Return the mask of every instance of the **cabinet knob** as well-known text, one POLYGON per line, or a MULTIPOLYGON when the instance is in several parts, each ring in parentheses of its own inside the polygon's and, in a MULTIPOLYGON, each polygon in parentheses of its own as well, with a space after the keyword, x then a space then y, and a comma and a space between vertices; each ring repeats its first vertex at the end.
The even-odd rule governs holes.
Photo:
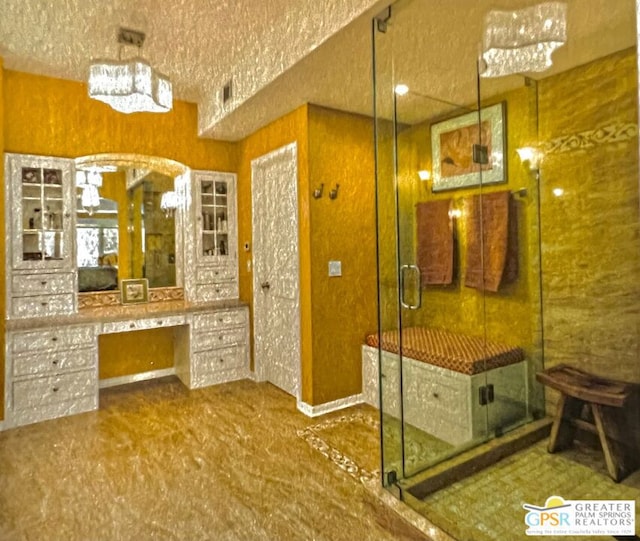
POLYGON ((70 218, 70 213, 68 212, 64 214, 65 219, 66 218, 70 218))
POLYGON ((220 289, 218 287, 216 290, 216 293, 220 293, 220 289))
POLYGON ((223 339, 223 335, 220 335, 219 338, 220 341, 224 340, 223 339))
POLYGON ((135 323, 130 323, 129 328, 134 329, 135 327, 135 323))
POLYGON ((58 364, 58 360, 56 359, 57 360, 53 360, 52 363, 53 365, 57 365, 58 364))
POLYGON ((48 302, 41 302, 41 306, 46 307, 48 304, 48 302))
POLYGON ((57 387, 53 387, 52 391, 54 392, 58 392, 59 390, 59 388, 57 387))
POLYGON ((156 324, 160 326, 163 325, 163 320, 158 320, 157 319, 156 324))
POLYGON ((54 342, 56 342, 58 339, 55 335, 51 340, 54 342))
POLYGON ((45 280, 44 280, 40 282, 42 286, 45 286, 48 282, 45 280))
POLYGON ((224 363, 224 359, 222 358, 220 358, 219 361, 221 364, 224 363))
POLYGON ((218 321, 220 323, 224 322, 223 321, 223 318, 219 318, 218 321))
POLYGON ((433 397, 437 399, 438 397, 439 399, 439 393, 435 392, 433 393, 433 397))

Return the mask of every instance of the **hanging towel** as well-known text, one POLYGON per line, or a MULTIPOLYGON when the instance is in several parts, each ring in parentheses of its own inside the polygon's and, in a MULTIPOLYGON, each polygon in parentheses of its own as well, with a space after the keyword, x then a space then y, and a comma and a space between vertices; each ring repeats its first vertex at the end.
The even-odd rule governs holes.
POLYGON ((517 210, 509 191, 502 191, 487 194, 475 195, 469 201, 466 226, 467 251, 465 281, 466 286, 496 293, 500 285, 515 281, 518 271, 517 210))
POLYGON ((452 283, 453 277, 454 246, 452 220, 449 215, 451 200, 447 199, 418 203, 416 208, 417 220, 417 264, 420 269, 422 285, 446 285, 452 283))

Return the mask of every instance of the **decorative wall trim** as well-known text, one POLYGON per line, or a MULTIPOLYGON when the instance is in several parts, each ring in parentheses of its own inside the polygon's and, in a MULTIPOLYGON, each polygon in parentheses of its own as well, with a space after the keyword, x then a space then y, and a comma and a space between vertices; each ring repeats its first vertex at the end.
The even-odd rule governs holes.
MULTIPOLYGON (((78 294, 78 309, 107 306, 121 305, 120 291, 107 291, 105 292, 84 292, 78 294)), ((153 288, 148 290, 148 302, 160 302, 174 300, 184 300, 184 289, 180 287, 166 287, 162 288, 153 288)))
POLYGON ((176 370, 174 366, 170 368, 162 369, 124 376, 105 379, 99 381, 99 388, 102 389, 126 384, 169 376, 176 375, 176 370))
POLYGON ((598 127, 595 129, 556 138, 544 144, 543 149, 544 154, 561 153, 591 148, 597 145, 627 141, 632 139, 638 136, 638 123, 621 123, 598 127))
POLYGON ((309 417, 315 417, 356 405, 364 402, 364 398, 362 393, 347 397, 315 406, 313 406, 302 401, 297 401, 297 409, 309 417))

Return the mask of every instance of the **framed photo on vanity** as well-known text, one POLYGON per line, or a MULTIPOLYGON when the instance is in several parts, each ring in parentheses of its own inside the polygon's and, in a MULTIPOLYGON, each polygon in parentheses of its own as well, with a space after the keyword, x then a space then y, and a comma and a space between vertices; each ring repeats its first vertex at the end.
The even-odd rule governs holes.
POLYGON ((121 300, 122 304, 131 304, 148 302, 148 279, 123 279, 120 284, 121 294, 121 300))
POLYGON ((476 111, 431 125, 431 132, 433 192, 474 186, 506 182, 506 132, 505 113, 506 105, 504 102, 481 109, 480 114, 476 111))

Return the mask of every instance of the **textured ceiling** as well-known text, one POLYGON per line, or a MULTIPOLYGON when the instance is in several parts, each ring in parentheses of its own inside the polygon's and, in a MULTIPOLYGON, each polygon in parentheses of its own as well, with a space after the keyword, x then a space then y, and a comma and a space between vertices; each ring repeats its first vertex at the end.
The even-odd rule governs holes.
MULTIPOLYGON (((177 0, 161 3, 156 0, 0 0, 0 52, 6 68, 83 81, 92 58, 117 58, 116 30, 120 25, 142 30, 148 34, 142 53, 157 69, 172 77, 176 98, 198 103, 200 135, 235 141, 306 101, 370 116, 373 106, 371 82, 371 19, 386 3, 367 0, 177 0), (223 84, 232 77, 234 82, 234 99, 222 108, 219 94, 223 84)), ((408 83, 412 91, 398 106, 403 122, 414 123, 453 108, 445 102, 469 106, 475 99, 475 60, 480 46, 484 13, 491 9, 512 9, 538 3, 534 0, 402 0, 395 5, 387 34, 376 34, 379 82, 390 85, 400 81, 408 83)), ((635 0, 568 0, 568 43, 554 54, 554 67, 545 76, 636 44, 635 0)), ((523 77, 515 76, 494 80, 482 80, 482 94, 488 95, 523 83, 523 77)), ((123 55, 131 55, 136 51, 125 47, 123 55)))

